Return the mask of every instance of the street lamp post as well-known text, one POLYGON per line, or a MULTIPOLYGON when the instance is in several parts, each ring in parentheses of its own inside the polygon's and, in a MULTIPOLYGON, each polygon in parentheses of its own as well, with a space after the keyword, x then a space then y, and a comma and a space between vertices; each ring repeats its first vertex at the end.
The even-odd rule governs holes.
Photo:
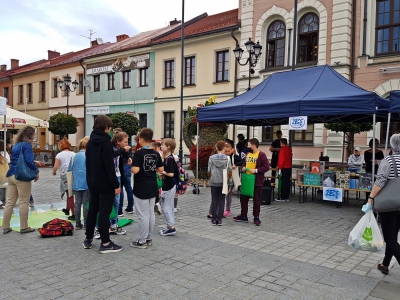
POLYGON ((67 95, 67 115, 69 115, 69 92, 74 92, 78 86, 79 84, 75 79, 72 83, 72 88, 74 89, 71 89, 71 78, 68 73, 67 75, 64 79, 64 81, 60 79, 57 81, 57 85, 58 85, 61 91, 66 91, 67 95), (64 88, 63 90, 63 86, 66 86, 64 88), (65 82, 65 85, 64 84, 65 82))
POLYGON ((235 55, 237 62, 242 66, 249 65, 249 83, 247 91, 251 89, 251 84, 250 86, 251 79, 250 75, 255 73, 254 69, 253 69, 257 64, 262 53, 261 54, 262 47, 259 43, 258 41, 256 45, 249 37, 249 41, 245 42, 246 49, 249 54, 249 55, 246 61, 242 64, 240 61, 242 57, 244 51, 238 44, 236 47, 233 51, 235 55))

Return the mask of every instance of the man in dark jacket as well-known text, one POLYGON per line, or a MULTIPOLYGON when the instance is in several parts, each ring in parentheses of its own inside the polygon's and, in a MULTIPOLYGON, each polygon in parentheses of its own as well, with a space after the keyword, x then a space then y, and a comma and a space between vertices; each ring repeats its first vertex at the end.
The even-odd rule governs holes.
POLYGON ((115 244, 109 239, 109 231, 110 221, 109 217, 111 213, 114 199, 114 195, 120 193, 119 183, 116 176, 113 160, 113 149, 109 133, 112 127, 112 123, 111 119, 104 115, 100 115, 96 117, 91 135, 86 150, 86 173, 87 183, 91 194, 87 221, 86 234, 86 238, 83 243, 84 249, 91 249, 97 215, 99 213, 98 226, 101 240, 100 253, 108 253, 121 251, 122 247, 115 244))
MULTIPOLYGON (((268 159, 265 153, 260 151, 258 148, 259 147, 259 143, 258 139, 254 138, 248 141, 248 147, 252 150, 246 156, 242 166, 245 172, 249 174, 255 174, 255 181, 253 201, 253 206, 254 226, 260 226, 261 222, 259 218, 260 211, 262 190, 264 182, 264 174, 269 170, 270 166, 268 159)), ((242 195, 240 196, 241 208, 241 214, 233 218, 237 222, 248 222, 248 216, 247 218, 248 208, 249 196, 242 195)))

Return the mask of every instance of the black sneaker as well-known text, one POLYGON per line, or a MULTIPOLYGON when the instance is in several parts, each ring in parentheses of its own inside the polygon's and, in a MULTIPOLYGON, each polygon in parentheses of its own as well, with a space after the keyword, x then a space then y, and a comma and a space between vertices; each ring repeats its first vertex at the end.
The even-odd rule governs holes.
POLYGON ((217 220, 217 224, 218 226, 222 226, 222 220, 217 220))
POLYGON ((122 246, 115 245, 111 240, 107 246, 101 244, 99 252, 103 254, 105 253, 109 253, 118 252, 122 250, 123 249, 122 246))
POLYGON ((64 208, 64 209, 61 210, 63 211, 65 215, 69 216, 69 210, 68 210, 64 208))
POLYGON ((142 244, 142 243, 139 242, 139 239, 131 243, 131 247, 135 248, 146 249, 147 247, 147 242, 142 244))
POLYGON ((240 215, 239 215, 235 217, 233 217, 233 218, 235 222, 246 222, 246 223, 248 222, 248 218, 246 217, 244 217, 240 215))
POLYGON ((91 249, 92 247, 92 239, 86 239, 83 241, 83 245, 84 249, 91 249))
POLYGON ((167 228, 164 229, 159 231, 159 234, 162 236, 166 236, 175 235, 176 233, 176 229, 174 228, 172 229, 167 227, 167 228))
POLYGON ((70 216, 69 215, 68 220, 76 220, 74 215, 70 216))
POLYGON ((150 239, 146 240, 147 247, 148 246, 152 246, 153 244, 152 243, 152 239, 150 239))
POLYGON ((215 226, 217 225, 217 222, 214 218, 211 222, 212 225, 215 226))
POLYGON ((75 228, 76 230, 80 230, 83 229, 83 225, 81 224, 76 224, 75 228))
POLYGON ((125 212, 129 214, 133 214, 133 208, 127 209, 129 208, 125 209, 125 212))

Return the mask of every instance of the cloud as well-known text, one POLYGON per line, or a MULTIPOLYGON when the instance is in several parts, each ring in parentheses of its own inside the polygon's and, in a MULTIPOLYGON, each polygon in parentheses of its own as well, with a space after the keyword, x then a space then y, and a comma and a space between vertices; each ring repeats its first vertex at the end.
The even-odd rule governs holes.
MULTIPOLYGON (((116 35, 125 34, 133 36, 141 32, 163 27, 168 25, 170 21, 176 19, 181 20, 182 12, 182 0, 148 0, 144 1, 120 0, 90 0, 61 2, 63 1, 41 0, 30 1, 20 0, 0 0, 0 5, 2 12, 2 17, 0 33, 0 40, 7 41, 6 47, 2 46, 0 53, 0 64, 7 64, 9 68, 11 58, 20 59, 20 65, 47 58, 47 50, 55 50, 62 53, 80 50, 89 47, 89 41, 82 36, 89 36, 88 29, 92 29, 95 33, 92 38, 102 38, 104 42, 116 42, 116 35)), ((238 0, 204 0, 200 1, 185 0, 185 21, 191 19, 205 12, 209 15, 237 8, 238 0)))
POLYGON ((122 16, 104 3, 100 1, 86 1, 68 2, 64 3, 57 1, 38 1, 34 2, 17 0, 4 7, 2 26, 0 33, 0 40, 13 42, 7 44, 0 52, 0 64, 6 64, 9 66, 11 58, 20 59, 20 65, 26 64, 34 61, 47 58, 47 50, 54 50, 64 53, 80 50, 89 47, 89 40, 81 36, 89 36, 88 28, 96 32, 92 37, 92 39, 101 37, 104 42, 115 42, 116 36, 122 33, 126 33, 131 36, 139 33, 126 18, 122 16))

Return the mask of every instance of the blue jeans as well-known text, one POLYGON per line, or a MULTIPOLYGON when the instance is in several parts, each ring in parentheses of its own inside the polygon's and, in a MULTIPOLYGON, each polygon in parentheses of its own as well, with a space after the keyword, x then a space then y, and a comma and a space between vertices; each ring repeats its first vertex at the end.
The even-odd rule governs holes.
MULTIPOLYGON (((113 206, 116 212, 118 212, 120 200, 120 195, 118 194, 117 193, 114 197, 113 206)), ((111 219, 110 224, 111 222, 111 225, 117 224, 118 220, 118 216, 116 217, 111 219)), ((121 181, 120 177, 117 177, 119 183, 121 181)))
POLYGON ((124 183, 122 187, 121 185, 121 192, 119 196, 119 205, 118 214, 122 214, 124 198, 123 188, 125 188, 126 194, 127 194, 128 204, 126 209, 128 210, 132 210, 134 205, 133 192, 131 181, 132 175, 131 170, 131 166, 127 165, 125 166, 124 167, 124 183))

